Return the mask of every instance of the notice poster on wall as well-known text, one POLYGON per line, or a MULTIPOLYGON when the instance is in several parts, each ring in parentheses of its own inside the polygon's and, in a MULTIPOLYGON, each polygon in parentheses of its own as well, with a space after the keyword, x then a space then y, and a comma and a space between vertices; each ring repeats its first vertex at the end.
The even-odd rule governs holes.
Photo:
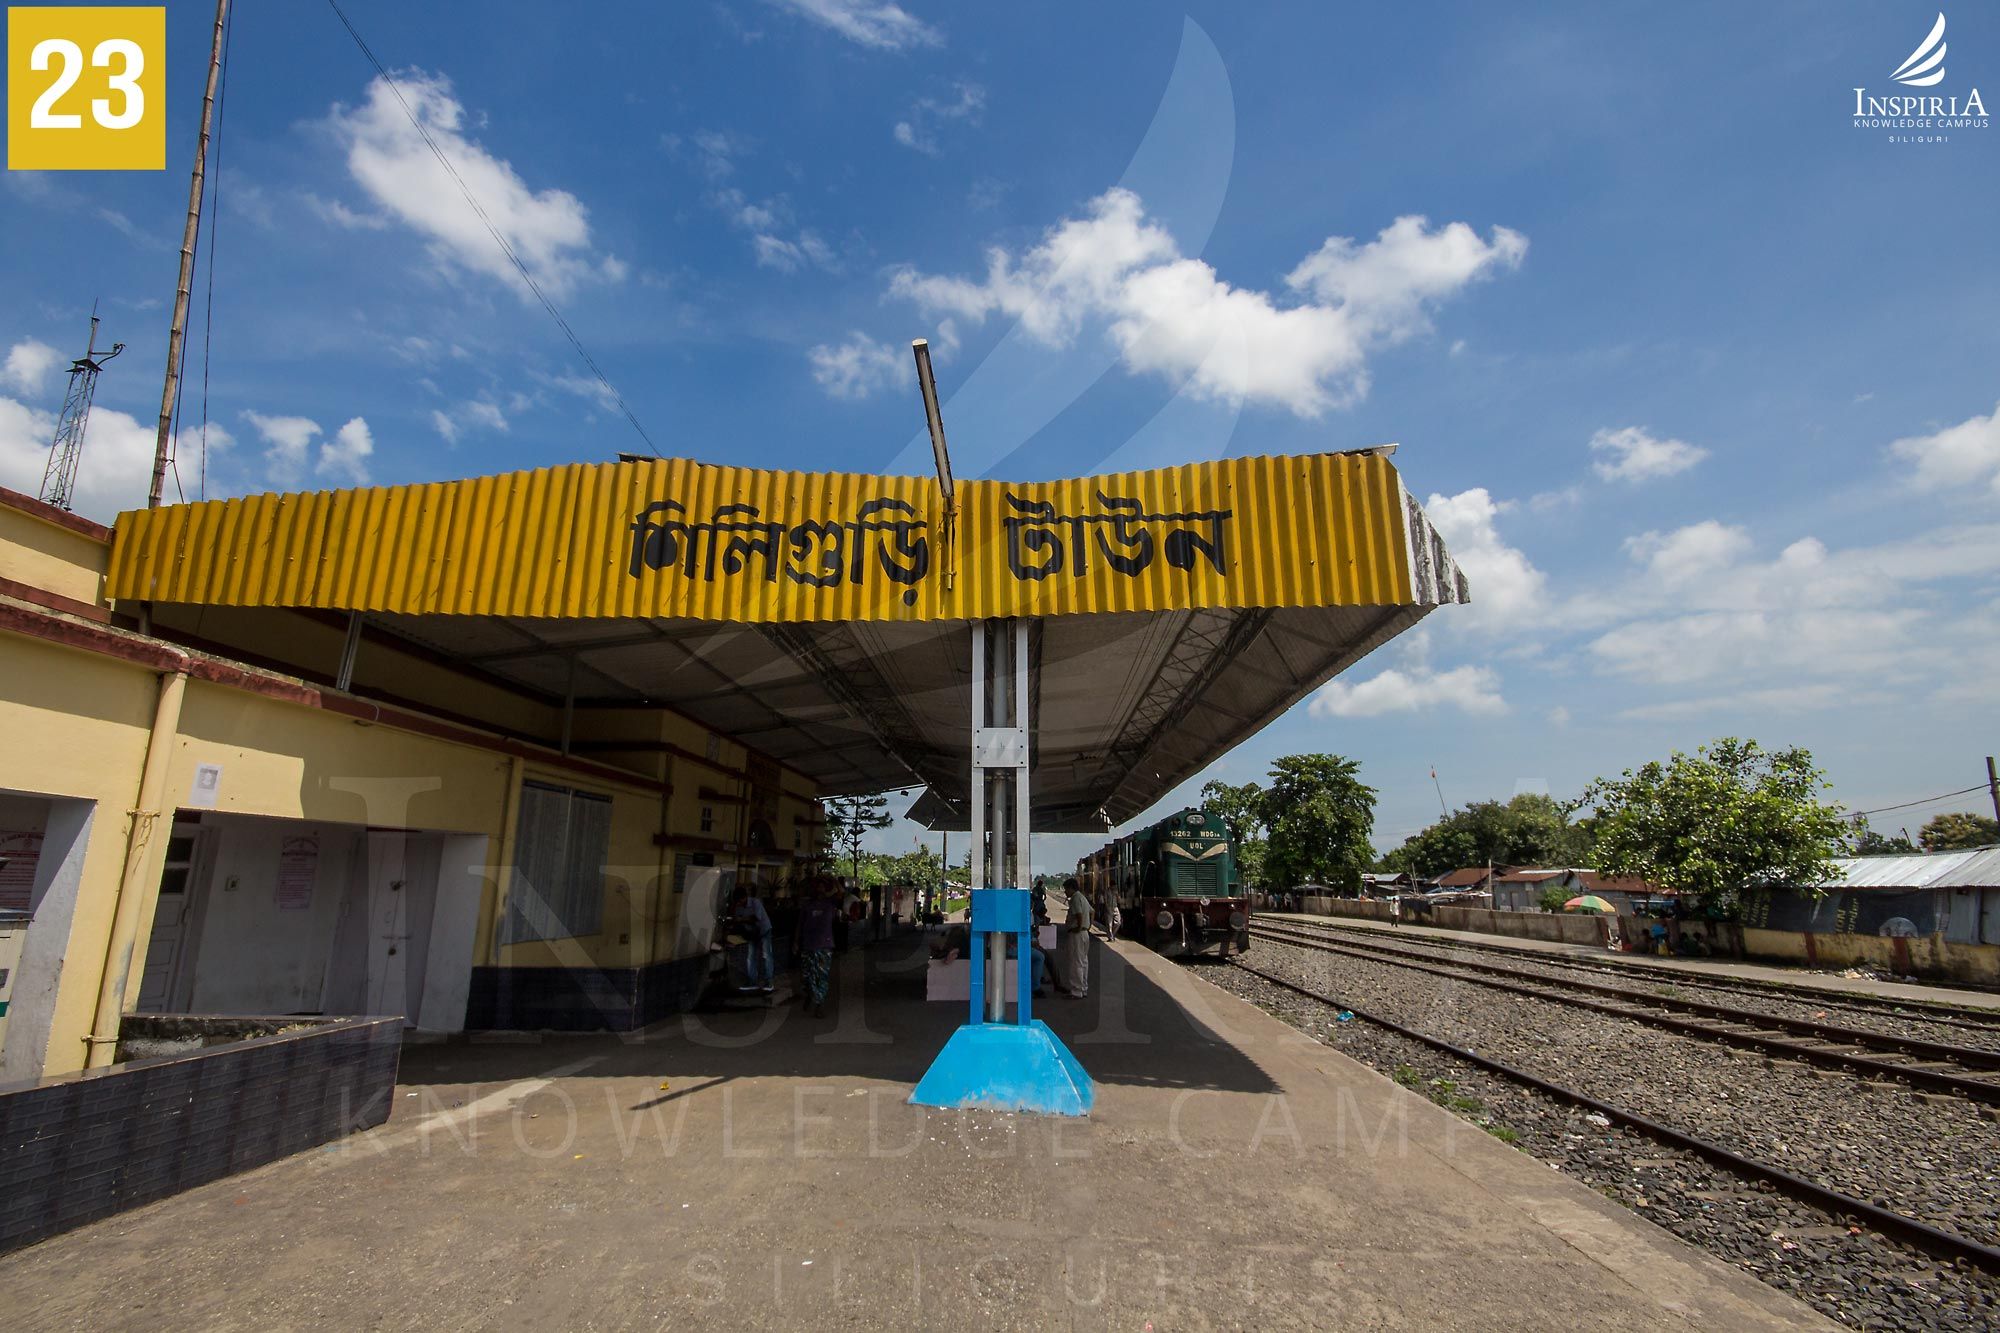
POLYGON ((29 911, 44 835, 38 831, 11 831, 0 829, 0 910, 29 911))
POLYGON ((303 910, 310 909, 319 853, 317 835, 286 836, 282 841, 276 885, 276 903, 281 910, 303 910))

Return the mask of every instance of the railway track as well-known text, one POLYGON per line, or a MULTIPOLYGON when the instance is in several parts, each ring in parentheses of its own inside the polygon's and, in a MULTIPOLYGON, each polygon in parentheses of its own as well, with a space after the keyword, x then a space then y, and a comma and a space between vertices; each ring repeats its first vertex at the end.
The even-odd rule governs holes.
MULTIPOLYGON (((1638 981, 1765 999, 1782 998, 1830 1012, 1841 1012, 1888 1020, 1925 1022, 1983 1034, 2000 1044, 2000 1010, 1982 1011, 1931 1001, 1839 993, 1820 988, 1781 982, 1746 980, 1653 968, 1621 961, 1618 955, 1607 954, 1602 959, 1581 959, 1572 955, 1548 954, 1483 941, 1440 938, 1412 933, 1392 936, 1406 946, 1499 956, 1540 966, 1596 976, 1623 975, 1638 981)), ((1262 923, 1344 939, 1380 938, 1381 932, 1332 920, 1259 916, 1262 923)))
POLYGON ((1699 1000, 1663 996, 1598 982, 1554 978, 1504 964, 1422 956, 1385 942, 1345 938, 1335 941, 1308 931, 1252 922, 1251 936, 1314 951, 1358 958, 1604 1014, 1691 1036, 1757 1049, 1774 1056, 1878 1079, 1897 1079, 1928 1092, 1945 1093, 2000 1107, 2000 1051, 1953 1045, 1812 1020, 1793 1018, 1699 1000))
POLYGON ((2000 1274, 2000 1249, 1807 1179, 1795 1173, 1501 1061, 1271 973, 1236 957, 1231 964, 1269 984, 1386 1030, 1560 1102, 1577 1106, 1665 1145, 1702 1158, 1731 1173, 1768 1184, 1789 1197, 1838 1218, 1851 1219, 1942 1261, 1975 1267, 1988 1274, 2000 1274))

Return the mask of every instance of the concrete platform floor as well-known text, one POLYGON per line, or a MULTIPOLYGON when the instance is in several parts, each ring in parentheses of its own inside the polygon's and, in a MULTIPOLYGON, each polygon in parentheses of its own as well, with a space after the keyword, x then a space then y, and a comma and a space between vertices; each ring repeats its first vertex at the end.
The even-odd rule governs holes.
POLYGON ((1364 930, 1493 945, 1593 962, 1808 987, 1835 993, 1860 993, 1892 999, 1922 1001, 2000 1012, 2000 993, 1959 988, 1941 984, 1884 981, 1866 977, 1845 977, 1835 973, 1714 958, 1682 958, 1620 952, 1585 945, 1410 924, 1396 925, 1372 920, 1301 913, 1259 912, 1256 917, 1278 923, 1289 921, 1332 924, 1364 930))
POLYGON ((391 1122, 340 1144, 214 1184, 0 1258, 11 1328, 742 1327, 1540 1329, 1604 1330, 1832 1328, 1814 1313, 1375 1074, 1136 945, 1098 946, 1093 998, 1046 1000, 1039 1009, 1099 1080, 1097 1110, 1087 1122, 915 1108, 904 1099, 962 1012, 921 1002, 921 944, 907 938, 841 959, 837 1012, 809 1021, 792 1008, 678 1016, 642 1034, 419 1046, 408 1049, 391 1122))

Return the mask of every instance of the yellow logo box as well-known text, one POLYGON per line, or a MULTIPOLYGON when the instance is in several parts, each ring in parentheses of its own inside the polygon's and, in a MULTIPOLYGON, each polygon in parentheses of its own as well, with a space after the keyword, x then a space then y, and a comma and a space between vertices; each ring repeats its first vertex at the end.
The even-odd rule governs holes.
POLYGON ((164 7, 20 6, 7 9, 7 165, 9 170, 162 170, 165 166, 165 94, 166 32, 164 7))

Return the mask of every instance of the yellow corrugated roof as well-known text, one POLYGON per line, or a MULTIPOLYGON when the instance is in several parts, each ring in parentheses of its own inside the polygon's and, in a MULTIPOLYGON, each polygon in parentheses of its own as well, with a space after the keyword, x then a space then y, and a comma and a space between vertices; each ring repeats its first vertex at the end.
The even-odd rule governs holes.
POLYGON ((946 533, 939 486, 929 478, 781 472, 668 460, 573 465, 452 482, 248 497, 124 513, 116 524, 108 590, 115 599, 431 614, 543 617, 681 617, 718 621, 920 621, 1225 607, 1393 606, 1441 600, 1429 587, 1427 532, 1411 543, 1408 525, 1421 522, 1390 463, 1377 456, 1328 454, 1236 459, 1106 476, 1034 483, 960 482, 956 532, 946 533))

